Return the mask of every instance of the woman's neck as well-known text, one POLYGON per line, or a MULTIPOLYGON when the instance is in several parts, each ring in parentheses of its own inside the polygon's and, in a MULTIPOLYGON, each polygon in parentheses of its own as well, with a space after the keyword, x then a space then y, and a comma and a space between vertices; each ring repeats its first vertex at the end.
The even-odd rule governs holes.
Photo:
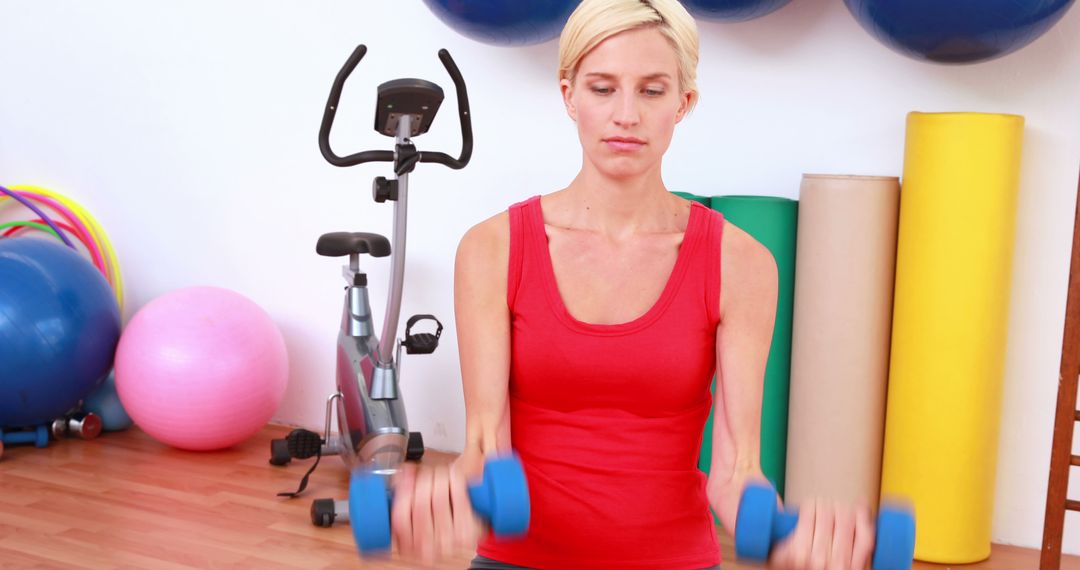
POLYGON ((567 188, 552 195, 545 207, 547 221, 553 225, 601 233, 613 240, 618 241, 643 233, 663 233, 683 230, 689 211, 684 202, 671 194, 664 185, 658 170, 647 173, 639 177, 616 179, 605 176, 593 169, 584 168, 567 188))

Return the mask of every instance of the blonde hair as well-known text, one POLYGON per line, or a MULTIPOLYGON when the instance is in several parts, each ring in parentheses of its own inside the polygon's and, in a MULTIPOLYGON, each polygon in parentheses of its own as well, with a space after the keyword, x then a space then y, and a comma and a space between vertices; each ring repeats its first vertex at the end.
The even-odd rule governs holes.
POLYGON ((682 92, 694 92, 689 106, 691 110, 698 99, 696 80, 696 71, 699 58, 699 37, 694 19, 677 0, 583 0, 571 15, 562 31, 559 42, 559 80, 567 79, 572 85, 583 57, 607 38, 625 31, 649 27, 657 29, 666 37, 674 50, 679 68, 679 84, 682 92))

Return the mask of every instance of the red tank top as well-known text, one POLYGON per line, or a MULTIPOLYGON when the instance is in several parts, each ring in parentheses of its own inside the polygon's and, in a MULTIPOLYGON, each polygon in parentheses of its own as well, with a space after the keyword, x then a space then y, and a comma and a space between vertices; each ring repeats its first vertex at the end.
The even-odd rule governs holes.
POLYGON ((531 518, 529 534, 522 540, 500 541, 489 535, 479 545, 478 554, 498 561, 535 568, 699 569, 720 564, 720 546, 705 491, 706 477, 697 467, 704 426, 712 405, 710 386, 715 370, 716 328, 719 322, 720 254, 723 215, 694 202, 674 267, 660 297, 645 314, 627 323, 607 325, 579 322, 566 310, 556 284, 538 195, 510 207, 510 247, 507 303, 512 315, 509 391, 512 445, 521 458, 530 489, 531 518))

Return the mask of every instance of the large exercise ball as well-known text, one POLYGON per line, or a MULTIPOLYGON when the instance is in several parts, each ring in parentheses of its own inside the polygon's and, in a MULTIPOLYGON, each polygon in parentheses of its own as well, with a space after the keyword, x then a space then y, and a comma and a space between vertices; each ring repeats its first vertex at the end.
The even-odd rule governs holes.
POLYGON ((239 293, 216 287, 192 287, 172 291, 153 300, 138 311, 125 328, 117 350, 115 369, 116 388, 121 402, 135 424, 158 441, 182 449, 201 451, 228 448, 253 436, 270 420, 283 399, 288 377, 288 361, 284 339, 269 315, 258 305, 239 293))
POLYGON ((433 13, 448 26, 464 36, 486 44, 505 46, 517 46, 543 43, 558 37, 563 27, 580 0, 424 0, 433 13))
POLYGON ((83 402, 83 411, 97 415, 101 419, 102 431, 121 431, 129 428, 133 423, 129 415, 123 407, 116 390, 114 373, 110 373, 99 387, 88 395, 83 402))
POLYGON ((93 264, 69 247, 54 241, 29 237, 0 239, 0 428, 36 426, 59 418, 74 407, 103 380, 110 371, 120 333, 121 321, 118 305, 109 284, 93 264))
POLYGON ((972 63, 997 58, 1022 48, 1039 37, 1058 21, 1072 4, 1074 0, 845 0, 845 4, 863 28, 893 50, 916 59, 942 63, 972 63))
POLYGON ((777 10, 788 4, 791 0, 683 0, 682 2, 689 12, 697 17, 708 20, 727 22, 742 22, 764 16, 777 10))

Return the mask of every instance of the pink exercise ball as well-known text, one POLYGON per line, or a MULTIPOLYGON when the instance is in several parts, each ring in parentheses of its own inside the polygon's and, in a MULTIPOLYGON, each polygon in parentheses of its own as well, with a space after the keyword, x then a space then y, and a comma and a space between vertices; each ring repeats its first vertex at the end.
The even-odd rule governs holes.
POLYGON ((182 449, 201 451, 227 448, 245 441, 267 424, 283 399, 288 377, 288 360, 284 339, 269 315, 253 301, 231 290, 213 287, 192 287, 173 291, 155 299, 139 310, 124 329, 117 350, 115 365, 116 388, 121 402, 136 425, 158 441, 182 449))

